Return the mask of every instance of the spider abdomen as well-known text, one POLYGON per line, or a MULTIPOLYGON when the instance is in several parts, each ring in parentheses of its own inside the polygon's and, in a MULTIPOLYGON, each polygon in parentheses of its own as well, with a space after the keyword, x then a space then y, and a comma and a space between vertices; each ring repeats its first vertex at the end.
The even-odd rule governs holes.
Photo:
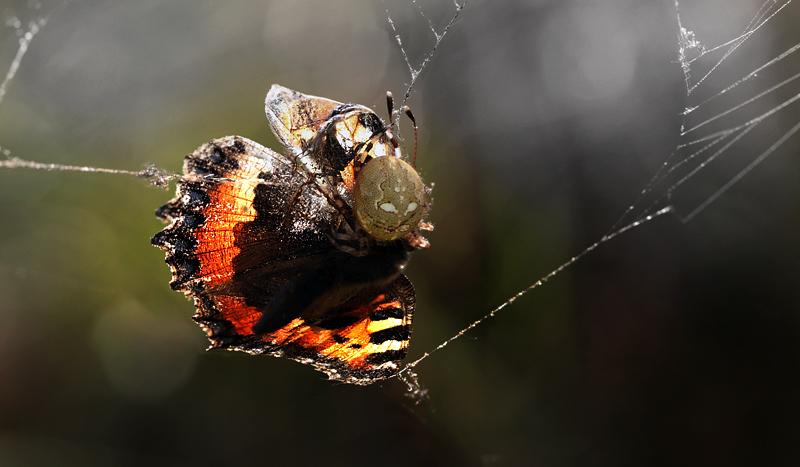
POLYGON ((367 233, 380 240, 394 240, 402 237, 413 231, 417 227, 427 208, 425 196, 425 188, 420 177, 414 168, 398 157, 384 156, 371 159, 360 171, 356 179, 354 190, 354 205, 356 217, 361 226, 367 233))

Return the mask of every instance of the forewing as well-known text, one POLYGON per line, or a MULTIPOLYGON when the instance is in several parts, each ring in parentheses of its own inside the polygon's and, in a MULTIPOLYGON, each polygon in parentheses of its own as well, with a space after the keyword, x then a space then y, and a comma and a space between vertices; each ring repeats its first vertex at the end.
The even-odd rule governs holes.
POLYGON ((326 234, 337 211, 307 181, 306 175, 295 170, 286 158, 242 137, 228 137, 207 143, 185 159, 183 176, 177 186, 176 197, 157 211, 156 216, 171 224, 153 238, 152 243, 167 252, 167 261, 173 272, 171 288, 192 294, 197 289, 223 286, 254 269, 277 272, 334 249, 326 234))
POLYGON ((296 154, 306 151, 320 130, 325 124, 328 117, 334 109, 342 103, 320 97, 307 95, 294 91, 274 83, 267 95, 265 103, 265 111, 271 127, 274 133, 284 145, 296 154))
POLYGON ((152 244, 166 251, 166 260, 172 271, 171 287, 197 300, 212 294, 216 297, 238 297, 253 296, 260 301, 267 301, 299 271, 315 267, 332 251, 337 251, 326 234, 338 213, 308 180, 304 172, 296 170, 288 159, 244 138, 233 136, 209 142, 185 158, 184 175, 178 183, 175 198, 157 210, 157 216, 170 224, 152 238, 152 244))

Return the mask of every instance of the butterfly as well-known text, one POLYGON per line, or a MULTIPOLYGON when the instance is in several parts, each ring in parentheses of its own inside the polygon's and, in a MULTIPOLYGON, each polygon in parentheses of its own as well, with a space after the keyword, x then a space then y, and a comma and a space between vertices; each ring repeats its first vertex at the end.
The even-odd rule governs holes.
POLYGON ((210 141, 185 157, 183 171, 173 199, 159 208, 155 215, 169 225, 152 238, 152 244, 164 250, 172 273, 171 288, 193 298, 196 309, 193 319, 204 329, 213 348, 284 357, 315 367, 333 380, 362 385, 397 375, 408 349, 416 297, 410 280, 402 273, 413 251, 430 246, 419 230, 433 230, 425 218, 430 206, 430 188, 425 186, 415 168, 407 162, 391 129, 370 108, 307 95, 274 84, 266 97, 265 108, 271 129, 287 150, 283 155, 237 135, 210 141))

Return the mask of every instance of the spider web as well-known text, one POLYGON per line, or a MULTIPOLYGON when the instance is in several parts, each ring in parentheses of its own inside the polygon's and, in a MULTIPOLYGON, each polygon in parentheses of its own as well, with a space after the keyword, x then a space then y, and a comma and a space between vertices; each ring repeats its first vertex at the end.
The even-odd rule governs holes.
MULTIPOLYGON (((714 80, 725 66, 738 61, 747 45, 769 31, 769 24, 787 14, 791 1, 768 1, 761 5, 738 35, 717 45, 704 45, 702 29, 694 32, 682 14, 683 6, 675 0, 677 62, 684 76, 686 107, 681 114, 680 141, 642 190, 637 200, 629 206, 607 234, 533 284, 518 293, 438 346, 407 365, 400 376, 407 384, 411 394, 419 398, 426 394, 412 370, 427 357, 446 346, 565 269, 599 246, 644 223, 668 213, 675 213, 681 221, 689 223, 769 157, 781 151, 800 129, 800 122, 796 122, 781 134, 768 140, 761 150, 754 153, 748 145, 749 161, 741 169, 696 202, 697 194, 693 191, 689 201, 678 200, 679 194, 707 168, 738 149, 739 145, 762 128, 764 123, 790 112, 800 96, 795 88, 800 72, 789 63, 800 47, 799 43, 771 56, 731 81, 727 74, 721 80, 714 80)), ((408 46, 416 36, 404 34, 398 26, 398 14, 386 3, 386 19, 407 68, 403 106, 412 97, 420 76, 436 71, 426 70, 449 32, 458 26, 466 2, 454 2, 442 25, 435 25, 423 5, 414 0, 409 5, 429 40, 422 46, 415 44, 413 49, 408 46)), ((27 12, 33 19, 22 19, 14 12, 4 12, 6 27, 11 29, 19 44, 10 60, 0 88, 0 112, 4 106, 4 98, 12 89, 14 79, 31 45, 51 21, 53 15, 69 5, 62 1, 43 14, 38 3, 27 12)), ((89 172, 129 175, 148 179, 156 186, 166 186, 178 176, 153 166, 137 171, 34 162, 18 158, 0 140, 0 149, 7 160, 0 161, 0 167, 89 172)))
MULTIPOLYGON (((797 86, 800 70, 788 63, 800 47, 800 43, 794 44, 773 58, 768 58, 752 70, 730 81, 731 71, 719 80, 714 80, 724 67, 737 58, 749 41, 754 40, 791 4, 791 0, 785 1, 767 0, 758 9, 739 35, 718 45, 706 47, 695 33, 683 25, 680 2, 675 0, 677 35, 677 63, 684 74, 686 109, 681 113, 680 142, 664 161, 655 175, 648 181, 635 202, 629 206, 607 234, 530 286, 522 290, 433 349, 405 366, 408 377, 400 376, 408 387, 410 397, 420 400, 429 396, 412 369, 435 352, 445 347, 567 268, 601 245, 634 228, 665 214, 674 214, 683 223, 691 221, 769 157, 782 149, 800 131, 800 122, 790 114, 797 111, 792 107, 800 97, 797 86), (761 135, 755 136, 762 145, 760 152, 752 153, 752 145, 744 148, 752 157, 745 166, 694 205, 680 201, 680 209, 673 203, 675 194, 717 160, 742 149, 736 146, 763 123, 784 116, 796 123, 775 139, 770 140, 761 135), (742 88, 783 64, 789 65, 747 89, 742 88), (741 88, 741 92, 731 100, 717 104, 741 88), (754 104, 766 102, 761 108, 754 104), (777 102, 770 102, 777 95, 777 102)), ((417 74, 409 63, 410 75, 415 79, 417 74)), ((437 45, 441 39, 437 34, 437 45)))

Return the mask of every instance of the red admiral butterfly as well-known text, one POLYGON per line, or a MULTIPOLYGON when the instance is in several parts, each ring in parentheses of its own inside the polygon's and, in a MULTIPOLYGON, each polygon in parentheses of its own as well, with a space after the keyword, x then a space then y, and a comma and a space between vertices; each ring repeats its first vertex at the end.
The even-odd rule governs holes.
POLYGON ((156 215, 170 225, 153 237, 152 244, 166 251, 166 261, 172 272, 171 288, 193 298, 197 311, 193 318, 206 331, 212 347, 285 357, 313 366, 334 380, 363 385, 396 375, 408 348, 415 301, 413 286, 402 272, 413 250, 429 246, 418 230, 432 228, 423 220, 429 208, 430 189, 424 185, 415 169, 405 161, 390 128, 367 107, 302 94, 274 84, 266 97, 266 114, 273 131, 289 152, 283 156, 243 137, 233 136, 210 141, 185 158, 182 178, 178 182, 175 198, 158 209, 156 215))

